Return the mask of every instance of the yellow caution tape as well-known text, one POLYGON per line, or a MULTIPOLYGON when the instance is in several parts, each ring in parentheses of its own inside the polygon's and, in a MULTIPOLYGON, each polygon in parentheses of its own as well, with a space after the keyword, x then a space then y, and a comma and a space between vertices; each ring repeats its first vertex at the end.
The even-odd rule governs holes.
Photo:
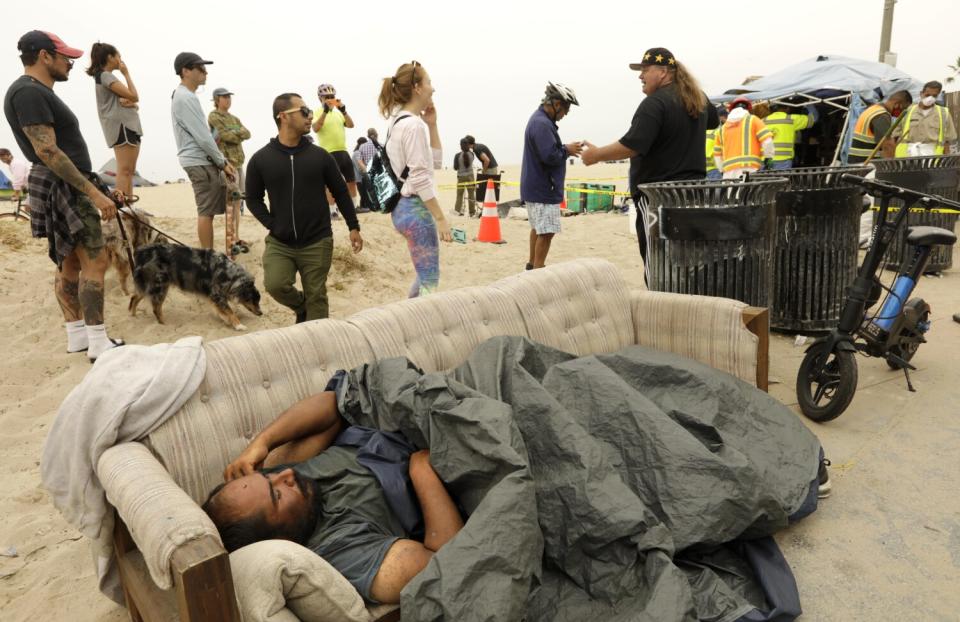
MULTIPOLYGON (((930 209, 911 207, 910 212, 921 213, 925 212, 939 214, 960 214, 960 211, 943 208, 936 208, 930 209)), ((893 207, 889 207, 887 211, 899 211, 901 208, 893 207)), ((874 205, 870 208, 874 211, 879 211, 879 206, 874 205)))
MULTIPOLYGON (((565 191, 587 194, 609 195, 616 196, 630 196, 630 192, 604 190, 565 186, 565 191)), ((438 185, 438 189, 445 190, 471 186, 483 183, 485 184, 488 180, 480 180, 472 182, 461 182, 454 184, 448 184, 438 185)), ((494 185, 516 187, 520 186, 519 182, 493 180, 494 185)), ((567 181, 573 181, 572 179, 567 181)))

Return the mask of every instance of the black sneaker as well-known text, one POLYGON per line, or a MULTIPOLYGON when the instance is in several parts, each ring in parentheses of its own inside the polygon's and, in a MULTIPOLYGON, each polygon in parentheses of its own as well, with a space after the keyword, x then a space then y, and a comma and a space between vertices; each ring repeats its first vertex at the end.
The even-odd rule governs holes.
POLYGON ((818 498, 821 499, 831 496, 832 485, 829 480, 828 468, 831 464, 830 460, 826 459, 822 459, 819 466, 818 475, 819 486, 818 489, 818 498))
POLYGON ((306 321, 307 311, 304 309, 296 312, 296 324, 302 323, 306 321))
POLYGON ((528 271, 535 269, 532 263, 527 263, 525 266, 525 270, 528 271))
POLYGON ((952 316, 954 321, 960 323, 960 313, 957 313, 952 316))

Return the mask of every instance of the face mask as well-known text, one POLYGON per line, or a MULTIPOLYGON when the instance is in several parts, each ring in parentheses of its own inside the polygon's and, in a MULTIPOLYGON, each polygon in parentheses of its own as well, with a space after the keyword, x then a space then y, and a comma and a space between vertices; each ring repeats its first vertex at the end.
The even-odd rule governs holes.
POLYGON ((927 96, 921 99, 921 103, 926 107, 930 107, 934 105, 936 101, 935 97, 931 96, 927 96))

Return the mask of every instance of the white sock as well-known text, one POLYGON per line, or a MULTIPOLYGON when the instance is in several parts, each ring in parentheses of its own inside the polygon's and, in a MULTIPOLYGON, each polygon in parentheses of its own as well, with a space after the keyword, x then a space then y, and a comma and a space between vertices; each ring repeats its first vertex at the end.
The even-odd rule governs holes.
POLYGON ((88 357, 91 359, 96 359, 104 352, 117 346, 108 338, 104 323, 99 325, 87 325, 86 330, 88 341, 88 357))
POLYGON ((67 348, 68 353, 73 353, 87 350, 88 346, 88 338, 83 319, 72 322, 65 322, 68 343, 67 348))

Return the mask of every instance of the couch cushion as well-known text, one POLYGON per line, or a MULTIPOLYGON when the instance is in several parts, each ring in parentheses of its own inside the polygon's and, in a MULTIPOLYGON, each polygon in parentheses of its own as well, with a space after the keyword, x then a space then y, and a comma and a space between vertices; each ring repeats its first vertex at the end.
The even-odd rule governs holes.
POLYGON ((222 481, 222 469, 240 453, 261 429, 292 404, 309 395, 323 390, 327 381, 337 369, 353 367, 371 359, 373 355, 364 337, 356 327, 344 321, 327 319, 309 322, 281 329, 263 331, 206 343, 207 369, 202 385, 180 411, 155 430, 145 441, 174 479, 195 501, 202 502, 213 487, 222 481))
POLYGON ((374 619, 365 607, 363 599, 346 579, 318 555, 298 544, 283 540, 265 540, 243 547, 229 555, 237 598, 244 622, 369 622, 374 619))
POLYGON ((599 259, 584 259, 524 272, 498 281, 490 287, 506 294, 517 304, 526 327, 526 334, 535 341, 578 355, 612 352, 634 343, 634 333, 628 288, 613 263, 599 259))
POLYGON ((748 330, 744 324, 742 312, 749 306, 742 302, 725 298, 659 292, 633 291, 630 296, 636 331, 636 343, 641 345, 687 357, 727 372, 755 386, 757 382, 757 350, 759 338, 748 330))
POLYGON ((461 363, 475 347, 490 337, 504 335, 526 335, 525 326, 516 306, 508 295, 488 287, 468 287, 403 301, 361 311, 347 319, 366 337, 377 359, 405 356, 427 372, 448 370, 461 363))

